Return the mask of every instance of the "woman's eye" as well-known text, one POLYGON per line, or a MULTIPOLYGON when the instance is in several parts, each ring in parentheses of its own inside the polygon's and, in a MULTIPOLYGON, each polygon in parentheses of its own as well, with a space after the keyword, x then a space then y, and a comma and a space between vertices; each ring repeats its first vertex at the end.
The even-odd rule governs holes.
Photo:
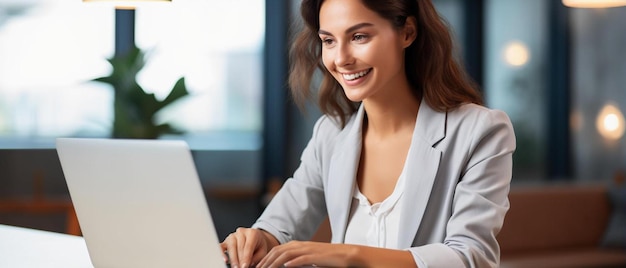
POLYGON ((322 38, 322 43, 325 45, 332 45, 334 42, 335 41, 329 38, 324 38, 323 40, 322 38))
POLYGON ((353 36, 353 41, 362 42, 367 40, 367 35, 361 34, 357 34, 353 36))

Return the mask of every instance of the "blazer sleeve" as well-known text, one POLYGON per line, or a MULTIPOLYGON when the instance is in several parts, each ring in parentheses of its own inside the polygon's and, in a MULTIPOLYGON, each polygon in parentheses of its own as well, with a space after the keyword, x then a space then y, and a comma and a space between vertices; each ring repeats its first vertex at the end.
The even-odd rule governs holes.
POLYGON ((472 137, 466 150, 468 155, 466 165, 462 166, 461 175, 454 191, 452 206, 452 214, 448 221, 446 229, 446 236, 443 242, 410 248, 418 267, 499 267, 500 251, 496 236, 501 228, 506 213, 509 207, 508 196, 512 174, 512 157, 516 144, 513 129, 509 119, 503 111, 490 110, 487 115, 474 122, 475 126, 470 132, 472 137))
POLYGON ((279 191, 272 199, 267 207, 252 227, 265 230, 273 235, 282 244, 294 240, 309 240, 327 215, 322 177, 322 145, 328 130, 333 124, 328 116, 322 116, 316 123, 314 127, 312 137, 303 151, 300 164, 291 178, 287 179, 279 191))

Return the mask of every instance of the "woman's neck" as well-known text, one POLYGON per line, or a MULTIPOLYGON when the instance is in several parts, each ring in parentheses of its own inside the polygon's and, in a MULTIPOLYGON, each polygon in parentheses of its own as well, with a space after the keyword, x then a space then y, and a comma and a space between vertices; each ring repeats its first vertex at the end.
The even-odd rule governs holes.
POLYGON ((409 90, 399 90, 375 99, 367 99, 363 101, 365 111, 367 120, 364 126, 364 130, 370 134, 379 138, 383 138, 393 136, 402 133, 412 133, 414 128, 420 104, 420 100, 409 90))

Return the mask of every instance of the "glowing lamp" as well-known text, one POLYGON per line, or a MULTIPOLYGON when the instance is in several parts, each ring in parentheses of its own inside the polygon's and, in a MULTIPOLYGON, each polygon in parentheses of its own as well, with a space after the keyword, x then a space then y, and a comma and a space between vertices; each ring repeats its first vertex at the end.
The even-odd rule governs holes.
POLYGON ((620 110, 615 106, 610 104, 606 104, 602 109, 598 115, 596 121, 596 126, 599 133, 605 138, 609 140, 619 140, 624 134, 626 126, 624 117, 620 110))
POLYGON ((613 7, 626 6, 626 0, 564 0, 562 1, 565 6, 579 8, 608 8, 613 7))
POLYGON ((134 9, 139 5, 152 2, 152 3, 157 2, 170 2, 173 0, 82 0, 83 2, 88 3, 98 3, 107 4, 115 6, 116 9, 134 9))

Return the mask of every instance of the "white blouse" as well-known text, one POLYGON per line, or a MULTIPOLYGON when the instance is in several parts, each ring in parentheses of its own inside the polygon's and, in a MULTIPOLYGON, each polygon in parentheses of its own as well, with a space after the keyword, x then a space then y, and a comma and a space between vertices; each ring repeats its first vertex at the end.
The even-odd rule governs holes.
POLYGON ((405 173, 404 168, 391 195, 381 202, 371 205, 366 197, 360 191, 357 185, 355 186, 349 219, 345 235, 344 243, 361 245, 384 248, 399 249, 397 244, 399 224, 401 209, 401 204, 400 200, 403 196, 404 188, 405 173))

